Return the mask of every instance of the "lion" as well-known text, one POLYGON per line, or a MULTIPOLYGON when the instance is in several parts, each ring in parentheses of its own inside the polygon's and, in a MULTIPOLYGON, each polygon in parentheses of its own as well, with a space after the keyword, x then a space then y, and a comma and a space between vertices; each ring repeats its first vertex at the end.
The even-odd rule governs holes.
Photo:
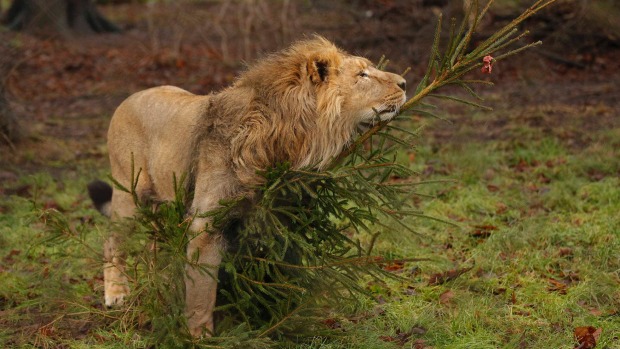
MULTIPOLYGON (((189 175, 187 190, 194 193, 192 201, 188 206, 188 215, 207 212, 218 207, 220 200, 244 195, 249 197, 265 179, 259 173, 280 163, 288 163, 294 169, 325 169, 362 130, 379 121, 392 120, 406 100, 406 81, 399 75, 379 70, 367 59, 348 54, 323 37, 317 36, 294 43, 287 49, 267 56, 241 74, 230 87, 209 95, 196 95, 177 87, 169 86, 155 87, 133 94, 120 104, 111 120, 108 133, 108 147, 112 177, 125 187, 130 187, 132 173, 142 170, 134 188, 140 198, 160 201, 175 200, 174 176, 189 175)), ((187 255, 204 268, 187 265, 185 278, 186 294, 185 312, 191 334, 197 336, 213 334, 213 316, 217 287, 216 275, 226 244, 221 233, 206 229, 210 219, 196 215, 189 229, 197 236, 188 242, 187 255)), ((119 250, 120 234, 113 231, 104 243, 104 299, 107 307, 122 304, 129 291, 123 256, 119 250)), ((90 195, 98 209, 117 221, 134 215, 136 208, 131 194, 96 181, 89 188, 90 195)))

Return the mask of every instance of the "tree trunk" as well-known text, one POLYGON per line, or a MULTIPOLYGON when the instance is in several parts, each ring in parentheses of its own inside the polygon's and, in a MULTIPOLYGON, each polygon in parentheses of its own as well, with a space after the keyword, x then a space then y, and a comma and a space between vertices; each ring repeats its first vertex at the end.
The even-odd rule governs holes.
POLYGON ((11 145, 18 139, 19 133, 17 122, 9 107, 4 91, 0 91, 0 145, 6 144, 11 145))
MULTIPOLYGON (((1 34, 0 39, 0 63, 0 146, 7 144, 12 146, 14 142, 18 140, 21 135, 21 131, 15 115, 11 109, 10 106, 7 95, 7 85, 6 87, 7 78, 16 61, 20 56, 19 52, 9 44, 6 36, 1 34)), ((5 150, 0 150, 1 153, 5 150)))
POLYGON ((15 30, 21 30, 42 35, 59 35, 65 37, 88 34, 120 31, 117 27, 102 16, 95 6, 92 0, 13 0, 2 22, 10 29, 15 30))

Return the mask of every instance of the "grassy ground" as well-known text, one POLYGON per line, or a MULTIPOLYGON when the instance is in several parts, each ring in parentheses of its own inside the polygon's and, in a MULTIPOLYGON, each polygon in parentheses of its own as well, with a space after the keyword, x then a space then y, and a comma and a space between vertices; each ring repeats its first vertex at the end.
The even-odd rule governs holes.
MULTIPOLYGON (((419 172, 419 180, 438 183, 420 186, 420 193, 408 197, 429 215, 454 223, 448 224, 426 219, 410 220, 418 235, 400 231, 382 233, 376 245, 378 253, 396 257, 425 258, 429 261, 390 266, 404 281, 369 282, 364 285, 374 296, 327 312, 318 321, 344 335, 339 339, 316 337, 312 342, 290 347, 317 348, 576 348, 573 332, 576 327, 587 326, 603 329, 596 348, 620 348, 620 155, 620 116, 617 56, 592 54, 563 57, 583 65, 582 70, 570 69, 531 54, 518 65, 499 63, 491 78, 500 82, 485 96, 494 113, 446 107, 452 123, 424 120, 415 123, 429 123, 415 152, 401 154, 401 159, 419 172)), ((110 52, 108 61, 97 59, 108 49, 105 45, 84 57, 84 65, 66 66, 76 52, 52 45, 43 47, 59 66, 50 65, 45 55, 25 59, 14 82, 24 102, 20 104, 34 135, 12 149, 0 148, 0 347, 33 348, 126 348, 146 346, 143 333, 136 329, 148 320, 141 317, 130 323, 116 320, 132 316, 123 310, 107 310, 102 307, 101 241, 108 224, 90 205, 86 197, 85 185, 94 178, 105 178, 109 166, 103 139, 111 111, 126 94, 152 84, 175 83, 200 93, 228 82, 226 73, 216 82, 199 80, 200 74, 216 77, 223 74, 215 58, 168 66, 154 58, 137 60, 141 69, 128 69, 127 60, 113 58, 118 52, 110 52), (54 211, 68 219, 70 230, 78 234, 55 240, 46 227, 55 222, 54 211), (91 74, 93 70, 101 76, 71 77, 72 72, 91 74), (167 76, 144 78, 164 70, 167 76), (126 74, 139 71, 140 77, 126 78, 126 74), (59 94, 68 101, 55 101, 59 94)), ((375 47, 375 42, 392 43, 385 39, 370 41, 372 55, 397 51, 407 63, 422 61, 405 56, 406 50, 425 50, 428 45, 394 44, 399 50, 375 47)), ((188 59, 206 56, 190 46, 181 51, 188 59)), ((368 18, 364 27, 353 22, 350 38, 365 37, 357 31, 368 27, 368 18)), ((344 44, 356 47, 361 43, 353 41, 344 44)), ((399 26, 390 32, 407 32, 399 26)), ((414 67, 413 76, 419 76, 419 67, 414 67)), ((394 21, 408 27, 410 22, 394 21)), ((293 30, 303 24, 291 23, 293 30)))
MULTIPOLYGON (((362 308, 346 305, 325 316, 324 323, 345 333, 344 340, 320 339, 299 347, 320 348, 575 348, 574 329, 583 325, 602 329, 597 348, 620 348, 620 254, 620 159, 617 152, 620 142, 616 108, 603 102, 591 107, 574 105, 555 106, 541 105, 503 109, 500 96, 489 96, 489 100, 500 104, 497 112, 465 111, 450 124, 439 121, 432 122, 415 153, 402 155, 420 174, 420 180, 443 181, 422 186, 419 191, 433 197, 411 196, 427 214, 452 221, 454 225, 422 219, 412 222, 420 235, 401 232, 384 233, 376 248, 393 256, 429 258, 427 262, 410 263, 393 269, 407 281, 370 282, 367 287, 376 297, 362 301, 362 308)), ((79 241, 98 247, 106 224, 87 203, 84 188, 89 179, 105 175, 105 160, 78 163, 75 168, 53 167, 46 171, 8 181, 0 205, 0 345, 4 347, 140 347, 143 343, 136 331, 113 323, 118 312, 101 309, 102 287, 99 250, 91 251, 79 241), (72 242, 47 241, 44 210, 56 209, 69 218, 73 230, 81 233, 72 242)))
MULTIPOLYGON (((573 329, 580 326, 592 326, 603 329, 599 347, 619 348, 620 327, 618 312, 620 259, 617 252, 620 244, 620 218, 617 213, 620 205, 618 144, 620 140, 619 128, 591 133, 593 141, 585 147, 573 148, 552 135, 540 135, 540 128, 515 124, 506 126, 503 139, 461 142, 430 142, 423 145, 416 157, 416 165, 426 179, 456 179, 454 185, 439 184, 430 191, 437 197, 421 204, 428 214, 453 219, 459 227, 451 227, 430 221, 417 222, 421 238, 397 234, 382 246, 399 255, 429 257, 433 262, 419 264, 411 276, 411 283, 386 286, 382 292, 389 295, 380 315, 372 319, 370 334, 389 328, 393 337, 399 339, 398 332, 414 332, 409 341, 421 343, 418 347, 460 348, 574 348, 573 329), (454 280, 441 285, 429 286, 433 273, 472 268, 454 280)), ((484 132, 459 124, 459 131, 483 136, 484 132)), ((560 132, 572 127, 569 120, 567 125, 560 132)), ((490 122, 488 114, 480 117, 490 122)))

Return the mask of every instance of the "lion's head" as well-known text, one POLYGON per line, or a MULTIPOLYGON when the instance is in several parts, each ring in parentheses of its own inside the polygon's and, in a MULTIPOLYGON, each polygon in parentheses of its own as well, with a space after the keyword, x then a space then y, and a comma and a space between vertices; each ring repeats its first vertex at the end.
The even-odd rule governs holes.
POLYGON ((287 49, 267 57, 242 74, 232 88, 252 91, 250 110, 241 118, 240 126, 232 142, 235 162, 241 181, 245 181, 241 172, 248 176, 255 176, 256 170, 261 170, 280 162, 290 162, 294 168, 312 167, 323 170, 354 137, 360 128, 365 128, 379 120, 388 120, 397 115, 405 100, 405 81, 401 76, 376 69, 369 60, 346 53, 324 38, 318 36, 312 39, 298 42, 287 49))

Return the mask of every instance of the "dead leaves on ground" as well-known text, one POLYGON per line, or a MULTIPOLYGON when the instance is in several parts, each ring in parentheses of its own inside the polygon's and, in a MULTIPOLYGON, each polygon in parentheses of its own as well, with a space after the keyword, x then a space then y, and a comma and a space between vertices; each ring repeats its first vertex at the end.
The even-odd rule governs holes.
POLYGON ((498 230, 498 227, 491 225, 474 225, 474 230, 469 233, 469 237, 470 236, 474 238, 482 240, 487 238, 491 236, 492 234, 498 230))
POLYGON ((387 261, 387 263, 383 264, 381 264, 382 269, 386 270, 387 271, 393 271, 391 272, 399 271, 403 269, 405 265, 405 261, 403 260, 389 260, 391 261, 387 261))
MULTIPOLYGON (((398 347, 425 349, 433 348, 431 341, 425 337, 429 330, 420 326, 415 326, 408 330, 397 329, 394 333, 386 328, 392 334, 381 335, 377 338, 382 341, 391 343, 398 347)), ((401 298, 392 298, 404 293, 413 296, 419 295, 415 288, 424 287, 419 284, 414 287, 409 284, 401 286, 408 292, 396 292, 386 284, 374 285, 383 291, 376 297, 378 304, 374 311, 366 313, 361 320, 367 320, 374 317, 388 316, 388 310, 383 306, 392 300, 401 298)), ((566 294, 569 287, 580 280, 578 273, 571 271, 550 269, 548 274, 538 279, 542 282, 548 282, 547 291, 562 294, 566 294)), ((603 329, 590 326, 574 328, 575 349, 591 349, 596 348, 603 329)), ((439 273, 431 274, 426 277, 428 286, 438 286, 453 280, 472 270, 474 266, 462 268, 457 268, 439 273)), ((520 304, 514 289, 509 296, 508 303, 511 307, 511 315, 530 317, 535 312, 536 304, 520 304)), ((441 306, 457 310, 456 302, 459 292, 452 289, 445 289, 436 299, 441 306)), ((381 268, 397 272, 404 270, 404 263, 398 260, 382 261, 381 268)), ((341 322, 334 319, 328 319, 323 322, 328 328, 346 331, 341 322)), ((572 255, 574 250, 567 248, 562 248, 555 254, 565 258, 572 255)), ((507 293, 508 289, 500 287, 492 293, 498 295, 507 293)), ((483 271, 479 269, 471 273, 472 278, 481 277, 483 271)), ((602 314, 600 310, 590 310, 592 314, 598 316, 602 314)), ((347 319, 352 323, 357 323, 361 318, 347 319)), ((563 331, 563 326, 558 324, 555 331, 563 331)), ((494 230, 489 227, 482 227, 481 230, 494 230)), ((585 303, 579 305, 586 307, 585 303)))
MULTIPOLYGON (((407 347, 418 349, 431 349, 431 347, 427 345, 427 341, 421 337, 427 333, 427 329, 419 325, 415 325, 405 331, 400 328, 396 329, 395 334, 391 335, 382 335, 378 337, 381 341, 393 343, 398 346, 402 347, 409 343, 410 343, 407 347)), ((322 321, 324 325, 333 330, 347 331, 343 323, 343 319, 329 318, 322 321)), ((376 316, 385 315, 382 313, 378 313, 374 312, 359 314, 353 317, 347 318, 344 322, 356 323, 376 316)))
POLYGON ((578 349, 590 349, 595 348, 599 338, 602 332, 602 328, 597 328, 590 326, 586 326, 582 327, 578 327, 574 329, 574 336, 578 343, 579 344, 574 348, 578 349))
POLYGON ((452 300, 455 296, 455 294, 452 290, 448 290, 444 292, 439 296, 439 302, 442 304, 447 305, 451 304, 452 300))
POLYGON ((453 280, 457 278, 463 274, 471 270, 474 267, 465 267, 467 268, 455 269, 444 272, 431 275, 428 280, 428 285, 431 286, 440 285, 453 280))
MULTIPOLYGON (((414 326, 407 331, 403 331, 400 329, 396 329, 396 334, 391 336, 386 335, 378 337, 383 341, 394 343, 402 347, 403 346, 410 341, 412 336, 421 336, 428 332, 426 328, 419 326, 414 326)), ((417 338, 419 339, 415 339, 411 345, 412 348, 419 349, 430 348, 426 345, 426 341, 423 339, 417 338)))
POLYGON ((557 292, 562 295, 566 295, 567 294, 568 284, 562 280, 548 279, 549 286, 548 284, 547 290, 551 292, 557 292))
MULTIPOLYGON (((562 295, 566 295, 569 287, 572 286, 580 281, 580 277, 578 273, 574 271, 568 270, 547 270, 554 276, 547 279, 548 285, 547 290, 551 292, 556 292, 562 295)), ((568 251, 560 249, 557 254, 568 253, 568 251)))

